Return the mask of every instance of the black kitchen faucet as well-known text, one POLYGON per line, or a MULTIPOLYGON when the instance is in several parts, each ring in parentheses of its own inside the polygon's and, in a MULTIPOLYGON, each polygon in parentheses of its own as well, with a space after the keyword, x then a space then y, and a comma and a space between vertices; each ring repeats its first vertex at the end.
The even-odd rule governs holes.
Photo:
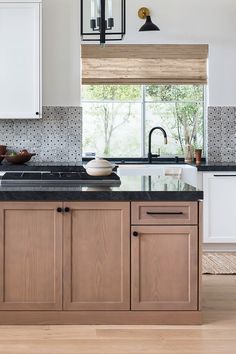
POLYGON ((148 161, 151 165, 153 158, 157 158, 161 155, 156 154, 152 154, 152 135, 155 130, 159 130, 162 131, 164 138, 164 143, 167 144, 168 142, 167 138, 167 134, 165 130, 161 127, 156 127, 152 128, 149 134, 149 144, 148 157, 148 161))

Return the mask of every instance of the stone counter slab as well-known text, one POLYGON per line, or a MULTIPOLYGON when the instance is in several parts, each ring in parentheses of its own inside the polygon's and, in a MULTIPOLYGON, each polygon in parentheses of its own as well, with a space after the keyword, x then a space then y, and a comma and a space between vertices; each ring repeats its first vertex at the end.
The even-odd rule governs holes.
POLYGON ((127 176, 121 177, 121 185, 116 187, 89 185, 91 186, 65 187, 12 187, 0 187, 0 200, 3 201, 94 201, 163 201, 197 201, 203 199, 203 192, 179 180, 172 177, 127 176))

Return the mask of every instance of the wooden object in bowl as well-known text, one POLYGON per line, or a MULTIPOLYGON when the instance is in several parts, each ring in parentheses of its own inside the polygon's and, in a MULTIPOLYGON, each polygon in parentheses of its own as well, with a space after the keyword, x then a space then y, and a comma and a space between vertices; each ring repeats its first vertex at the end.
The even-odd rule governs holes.
POLYGON ((4 158, 2 155, 5 155, 7 151, 7 146, 3 145, 0 145, 0 162, 2 162, 4 158))
POLYGON ((29 161, 30 161, 31 158, 37 154, 34 153, 30 154, 30 153, 28 154, 24 154, 10 155, 7 154, 5 155, 0 156, 4 158, 10 163, 15 164, 23 164, 29 161))

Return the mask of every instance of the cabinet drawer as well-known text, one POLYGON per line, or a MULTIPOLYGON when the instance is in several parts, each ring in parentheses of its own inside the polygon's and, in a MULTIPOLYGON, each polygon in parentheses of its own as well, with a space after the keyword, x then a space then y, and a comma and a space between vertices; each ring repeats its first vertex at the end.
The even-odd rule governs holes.
POLYGON ((168 224, 177 225, 182 225, 187 224, 194 225, 198 223, 198 202, 133 202, 132 205, 132 211, 131 218, 133 225, 170 225, 168 224))

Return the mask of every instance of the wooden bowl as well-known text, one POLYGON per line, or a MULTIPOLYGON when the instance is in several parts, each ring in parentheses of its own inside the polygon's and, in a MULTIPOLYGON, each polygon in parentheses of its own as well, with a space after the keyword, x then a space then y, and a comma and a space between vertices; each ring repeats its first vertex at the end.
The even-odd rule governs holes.
POLYGON ((16 164, 23 164, 29 161, 30 161, 31 158, 37 154, 34 153, 30 154, 30 153, 28 154, 23 154, 11 155, 5 154, 7 155, 2 155, 1 157, 6 159, 9 163, 16 164))
POLYGON ((7 147, 4 145, 0 145, 0 162, 2 162, 4 158, 4 157, 1 156, 4 155, 5 155, 7 151, 7 147))

